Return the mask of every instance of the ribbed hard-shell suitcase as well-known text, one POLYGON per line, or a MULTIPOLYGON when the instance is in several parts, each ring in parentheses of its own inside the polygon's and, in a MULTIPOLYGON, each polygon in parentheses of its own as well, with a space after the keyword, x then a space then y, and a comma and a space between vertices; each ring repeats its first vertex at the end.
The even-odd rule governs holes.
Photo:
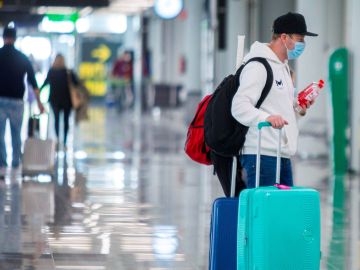
POLYGON ((24 152, 23 159, 22 172, 23 176, 34 176, 42 174, 47 174, 53 176, 54 174, 55 164, 56 146, 54 141, 49 139, 44 140, 36 138, 28 138, 25 142, 24 152))
MULTIPOLYGON (((29 131, 32 135, 25 141, 23 158, 22 161, 22 176, 36 176, 41 174, 45 174, 49 175, 54 176, 55 170, 56 148, 56 144, 54 140, 48 139, 43 140, 39 138, 40 124, 40 115, 36 115, 32 113, 28 123, 35 121, 33 120, 36 119, 36 125, 29 125, 29 131)), ((48 132, 48 126, 47 129, 48 132)))
POLYGON ((239 199, 235 197, 235 189, 237 161, 237 157, 233 157, 233 162, 231 178, 231 198, 219 198, 214 201, 212 210, 210 234, 209 270, 236 270, 236 265, 237 241, 236 243, 238 211, 239 199))
MULTIPOLYGON (((320 202, 319 193, 314 189, 298 187, 288 187, 279 185, 267 187, 259 187, 260 152, 261 140, 261 128, 270 124, 259 123, 259 137, 256 172, 256 188, 245 190, 240 194, 237 239, 237 270, 244 270, 319 270, 321 254, 320 251, 320 202)), ((277 183, 279 183, 280 167, 280 155, 281 131, 280 129, 276 177, 277 183)))

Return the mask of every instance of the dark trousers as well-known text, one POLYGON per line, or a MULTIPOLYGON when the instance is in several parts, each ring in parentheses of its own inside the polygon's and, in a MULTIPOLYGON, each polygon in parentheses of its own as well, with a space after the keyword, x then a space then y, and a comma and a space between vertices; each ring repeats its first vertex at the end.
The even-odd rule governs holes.
POLYGON ((55 119, 55 130, 57 138, 59 138, 60 122, 60 113, 63 112, 64 126, 64 144, 66 144, 69 127, 69 119, 71 111, 71 107, 63 107, 52 104, 52 107, 55 119))
MULTIPOLYGON (((231 157, 225 157, 218 155, 213 152, 211 152, 211 159, 214 165, 214 171, 216 174, 218 178, 223 189, 224 193, 226 197, 230 197, 231 189, 231 184, 232 168, 233 158, 231 157)), ((238 197, 241 191, 246 188, 246 186, 242 178, 242 167, 240 162, 237 158, 236 184, 235 187, 235 196, 238 197)))

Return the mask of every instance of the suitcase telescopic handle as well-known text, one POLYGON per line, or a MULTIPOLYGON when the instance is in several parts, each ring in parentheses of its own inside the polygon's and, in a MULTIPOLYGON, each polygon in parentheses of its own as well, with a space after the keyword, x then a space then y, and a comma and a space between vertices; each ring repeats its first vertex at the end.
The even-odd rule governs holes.
POLYGON ((235 197, 236 178, 237 170, 237 158, 238 158, 237 156, 233 156, 232 165, 231 180, 231 184, 230 195, 231 197, 235 197))
MULTIPOLYGON (((260 122, 258 125, 258 138, 257 149, 256 168, 256 187, 260 187, 260 166, 261 146, 261 129, 264 127, 270 127, 272 126, 270 122, 260 122)), ((280 164, 281 160, 280 156, 281 144, 282 133, 282 129, 279 129, 279 133, 277 150, 276 173, 276 184, 280 184, 280 164)))

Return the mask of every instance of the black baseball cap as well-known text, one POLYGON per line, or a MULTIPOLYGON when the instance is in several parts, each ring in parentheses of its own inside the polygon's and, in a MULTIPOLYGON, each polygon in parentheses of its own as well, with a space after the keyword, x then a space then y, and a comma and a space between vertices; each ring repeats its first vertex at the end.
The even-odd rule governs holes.
POLYGON ((9 23, 4 29, 3 34, 3 38, 11 38, 16 39, 16 29, 14 23, 9 23))
POLYGON ((304 16, 298 13, 294 13, 290 12, 286 14, 281 16, 276 19, 275 20, 273 24, 273 33, 278 34, 283 34, 281 33, 290 34, 297 34, 309 36, 318 36, 318 34, 312 33, 307 31, 307 28, 304 16))

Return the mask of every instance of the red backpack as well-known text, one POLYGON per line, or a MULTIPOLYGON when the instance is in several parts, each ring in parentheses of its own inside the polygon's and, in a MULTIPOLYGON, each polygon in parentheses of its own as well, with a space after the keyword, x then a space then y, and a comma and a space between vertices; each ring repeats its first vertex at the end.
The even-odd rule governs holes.
POLYGON ((204 131, 204 118, 206 109, 208 104, 212 97, 212 95, 206 95, 199 104, 194 117, 188 129, 187 137, 185 145, 185 151, 188 156, 193 160, 199 163, 207 165, 211 165, 212 163, 210 156, 210 148, 205 144, 204 131))

